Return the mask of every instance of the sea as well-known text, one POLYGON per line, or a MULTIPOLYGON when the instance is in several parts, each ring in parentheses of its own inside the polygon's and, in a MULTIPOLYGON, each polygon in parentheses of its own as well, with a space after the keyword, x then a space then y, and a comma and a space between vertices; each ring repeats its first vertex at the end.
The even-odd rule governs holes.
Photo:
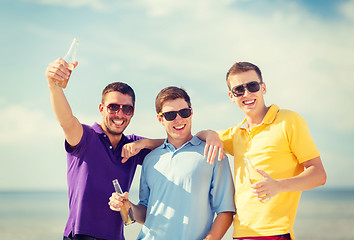
MULTIPOLYGON (((0 191, 0 240, 58 240, 63 238, 62 235, 68 215, 68 200, 66 191, 0 191)), ((354 189, 344 188, 320 188, 303 192, 300 202, 294 227, 296 239, 301 240, 323 240, 325 239, 338 240, 354 239, 354 189)), ((135 223, 125 227, 125 235, 127 240, 131 240, 136 239, 141 227, 139 223, 135 223)), ((232 239, 232 226, 230 228, 222 240, 232 239)))

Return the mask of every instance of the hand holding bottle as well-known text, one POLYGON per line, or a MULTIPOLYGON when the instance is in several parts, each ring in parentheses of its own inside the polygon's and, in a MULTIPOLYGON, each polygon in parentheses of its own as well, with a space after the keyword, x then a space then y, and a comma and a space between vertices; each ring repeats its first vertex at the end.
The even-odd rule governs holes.
POLYGON ((66 88, 69 79, 72 71, 78 64, 76 60, 77 43, 79 42, 75 37, 66 55, 63 59, 61 58, 58 59, 54 62, 49 65, 46 71, 46 78, 47 76, 49 86, 51 87, 55 85, 60 87, 62 88, 66 88))
MULTIPOLYGON (((61 87, 67 87, 66 86, 71 74, 71 72, 68 67, 71 67, 66 61, 61 58, 60 58, 51 63, 50 63, 46 71, 46 75, 48 82, 48 84, 50 87, 55 85, 61 87)), ((78 62, 75 62, 71 64, 74 69, 78 64, 78 62)))
POLYGON ((248 157, 243 158, 248 173, 248 177, 251 184, 251 187, 253 192, 256 197, 257 195, 258 200, 263 203, 267 201, 271 198, 267 196, 264 191, 264 184, 263 184, 265 177, 269 178, 271 179, 269 175, 264 172, 264 171, 256 169, 255 168, 252 163, 248 157))
POLYGON ((125 225, 128 225, 133 223, 136 221, 134 215, 130 206, 129 197, 129 195, 126 191, 124 194, 121 188, 117 179, 115 179, 114 181, 113 179, 113 184, 116 191, 110 198, 110 200, 109 204, 111 209, 115 211, 120 211, 121 216, 123 221, 125 225))

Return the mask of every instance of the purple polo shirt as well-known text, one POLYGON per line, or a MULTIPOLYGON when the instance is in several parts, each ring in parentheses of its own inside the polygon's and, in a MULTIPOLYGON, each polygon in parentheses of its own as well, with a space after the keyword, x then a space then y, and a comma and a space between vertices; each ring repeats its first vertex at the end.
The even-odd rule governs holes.
POLYGON ((96 123, 91 127, 83 124, 83 135, 81 141, 73 151, 66 141, 65 146, 67 153, 67 176, 69 199, 69 206, 70 212, 66 227, 64 232, 64 236, 68 236, 71 231, 73 235, 78 234, 83 234, 110 240, 119 240, 124 239, 123 230, 123 225, 120 213, 111 210, 108 204, 109 198, 114 190, 112 179, 118 179, 123 191, 128 191, 131 185, 137 164, 141 165, 145 156, 151 150, 145 149, 135 156, 130 158, 125 164, 121 163, 121 149, 124 144, 138 140, 143 138, 135 135, 123 136, 114 152, 109 139, 98 124, 96 123))

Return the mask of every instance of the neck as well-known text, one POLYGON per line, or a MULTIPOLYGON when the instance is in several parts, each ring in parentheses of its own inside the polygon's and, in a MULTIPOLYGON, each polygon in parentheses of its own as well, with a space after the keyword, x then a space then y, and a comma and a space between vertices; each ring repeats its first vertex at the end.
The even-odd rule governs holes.
POLYGON ((114 150, 115 150, 122 137, 122 132, 121 134, 117 134, 109 132, 109 131, 102 126, 102 124, 100 125, 104 133, 106 134, 110 141, 112 145, 113 149, 114 150))
POLYGON ((251 129, 256 126, 262 123, 264 118, 268 111, 268 109, 265 105, 261 110, 256 113, 252 114, 246 114, 246 118, 248 123, 249 123, 249 129, 251 129))
POLYGON ((176 149, 177 149, 187 142, 191 140, 193 136, 191 134, 189 137, 182 139, 174 139, 173 137, 169 136, 168 137, 168 143, 172 144, 175 148, 176 149))

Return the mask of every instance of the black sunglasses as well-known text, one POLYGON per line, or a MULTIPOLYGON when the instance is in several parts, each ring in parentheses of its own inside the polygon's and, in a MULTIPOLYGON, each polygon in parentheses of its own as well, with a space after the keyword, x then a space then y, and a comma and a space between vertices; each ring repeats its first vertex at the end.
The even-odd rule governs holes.
POLYGON ((122 110, 122 112, 127 115, 132 115, 134 111, 134 107, 130 105, 111 104, 110 103, 107 107, 108 113, 112 114, 114 113, 118 113, 121 108, 122 110))
POLYGON ((231 91, 234 96, 237 97, 243 96, 245 92, 245 89, 252 93, 257 92, 260 90, 260 85, 261 83, 256 81, 252 81, 247 83, 239 85, 238 85, 232 88, 231 91))
POLYGON ((178 111, 172 111, 161 113, 158 114, 165 117, 164 118, 168 121, 172 121, 177 117, 177 113, 183 118, 187 118, 191 116, 191 108, 186 108, 182 109, 178 111))

